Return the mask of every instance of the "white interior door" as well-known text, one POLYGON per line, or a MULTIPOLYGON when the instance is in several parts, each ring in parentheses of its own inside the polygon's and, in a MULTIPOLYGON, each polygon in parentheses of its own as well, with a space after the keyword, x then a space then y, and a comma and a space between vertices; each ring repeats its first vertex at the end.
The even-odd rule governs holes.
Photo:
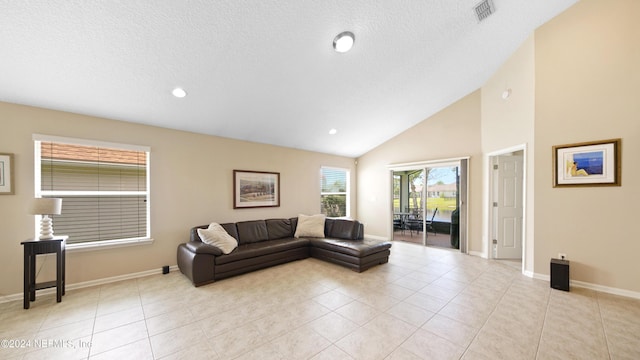
POLYGON ((495 258, 502 259, 522 259, 523 213, 523 156, 518 154, 512 155, 497 156, 497 167, 494 168, 497 174, 494 192, 494 217, 495 221, 493 245, 495 258))

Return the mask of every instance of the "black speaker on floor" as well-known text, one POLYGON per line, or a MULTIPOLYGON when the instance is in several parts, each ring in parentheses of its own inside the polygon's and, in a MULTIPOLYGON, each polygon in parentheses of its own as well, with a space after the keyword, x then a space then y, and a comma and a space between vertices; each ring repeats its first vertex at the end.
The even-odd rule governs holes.
POLYGON ((162 273, 164 274, 168 274, 170 270, 170 267, 168 266, 163 266, 162 269, 162 273))
POLYGON ((556 289, 566 291, 570 291, 569 284, 570 275, 569 268, 569 261, 565 260, 557 259, 551 259, 550 268, 550 287, 556 289))

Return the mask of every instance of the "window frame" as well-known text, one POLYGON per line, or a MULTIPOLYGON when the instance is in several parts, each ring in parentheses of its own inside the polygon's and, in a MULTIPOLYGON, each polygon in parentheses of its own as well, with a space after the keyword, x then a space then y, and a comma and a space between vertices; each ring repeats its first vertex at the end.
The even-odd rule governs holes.
POLYGON ((347 168, 336 167, 332 166, 321 166, 320 169, 319 179, 320 193, 320 211, 322 214, 322 197, 326 195, 346 195, 345 206, 345 210, 346 214, 344 216, 334 217, 330 218, 351 218, 350 200, 351 196, 351 188, 350 184, 351 180, 351 170, 347 168), (337 170, 344 171, 346 180, 346 192, 323 192, 323 186, 322 182, 324 169, 337 170))
MULTIPOLYGON (((45 196, 70 195, 76 195, 80 196, 85 195, 111 195, 115 196, 122 195, 145 195, 146 199, 146 236, 132 238, 91 241, 66 244, 66 250, 73 251, 84 251, 109 248, 130 246, 151 244, 154 240, 151 236, 151 192, 150 188, 151 148, 147 146, 127 144, 85 139, 38 134, 33 134, 32 139, 34 143, 34 194, 36 198, 45 196), (146 186, 146 191, 106 191, 102 190, 90 191, 75 191, 71 190, 57 191, 42 191, 41 173, 42 169, 41 146, 41 142, 49 142, 73 145, 101 147, 120 150, 146 152, 146 172, 145 176, 146 186)), ((35 215, 34 232, 36 238, 39 233, 39 228, 41 216, 35 215)))

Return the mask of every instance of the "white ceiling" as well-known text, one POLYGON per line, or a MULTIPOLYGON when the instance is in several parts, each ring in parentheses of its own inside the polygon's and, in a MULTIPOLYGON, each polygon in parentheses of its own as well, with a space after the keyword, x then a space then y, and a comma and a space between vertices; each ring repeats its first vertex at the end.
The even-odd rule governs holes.
POLYGON ((164 127, 353 157, 359 156, 479 88, 536 28, 573 4, 578 0, 493 0, 497 12, 479 24, 472 9, 480 0, 202 0, 108 1, 58 0, 38 1, 0 0, 0 101, 11 102, 164 127), (356 35, 355 47, 343 55, 332 50, 332 40, 338 33, 348 30, 356 35), (189 95, 181 100, 170 95, 173 87, 183 87, 189 95), (335 136, 327 134, 332 127, 339 131, 335 136))

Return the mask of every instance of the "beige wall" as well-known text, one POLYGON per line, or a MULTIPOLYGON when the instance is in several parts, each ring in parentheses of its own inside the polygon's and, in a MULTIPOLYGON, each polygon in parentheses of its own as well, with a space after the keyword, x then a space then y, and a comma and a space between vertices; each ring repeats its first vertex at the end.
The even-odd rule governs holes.
POLYGON ((548 274, 550 258, 561 252, 566 253, 571 261, 571 279, 638 292, 640 288, 638 258, 640 250, 636 227, 640 191, 637 180, 640 176, 640 164, 636 158, 640 151, 640 20, 640 0, 617 0, 613 1, 583 0, 536 31, 535 61, 536 65, 535 180, 535 273, 548 274), (622 187, 552 188, 552 145, 608 139, 622 137, 622 187))
MULTIPOLYGON (((176 265, 176 246, 188 239, 189 227, 214 221, 221 222, 296 216, 300 213, 316 213, 320 212, 319 187, 319 168, 324 165, 351 169, 352 191, 356 192, 356 172, 354 159, 165 129, 0 102, 0 117, 2 124, 0 135, 0 152, 15 153, 15 195, 0 195, 0 241, 3 249, 0 253, 0 297, 20 293, 22 289, 22 249, 20 242, 34 235, 34 216, 28 214, 28 203, 33 196, 34 152, 32 133, 151 146, 151 233, 156 242, 148 245, 82 252, 68 252, 67 257, 67 282, 71 284, 156 269, 160 271, 162 265, 176 265), (232 169, 281 172, 281 206, 276 208, 246 209, 234 210, 232 198, 232 169)), ((55 263, 51 258, 38 280, 49 275, 49 266, 55 263)), ((351 198, 352 216, 356 216, 355 196, 351 198)))
POLYGON ((470 156, 469 164, 470 170, 469 197, 469 251, 481 251, 481 223, 482 179, 481 175, 482 161, 480 146, 480 92, 476 91, 460 100, 433 116, 397 136, 364 155, 358 159, 358 209, 359 219, 365 223, 365 232, 369 235, 388 238, 391 233, 391 189, 389 165, 470 156))
MULTIPOLYGON (((527 157, 526 170, 526 175, 525 232, 524 243, 526 247, 525 270, 533 273, 534 241, 534 126, 535 82, 534 37, 530 36, 502 66, 485 84, 481 89, 482 152, 486 155, 499 153, 512 148, 525 148, 527 157), (507 99, 503 99, 502 94, 506 89, 511 89, 511 94, 507 99)), ((485 255, 489 255, 490 247, 488 238, 489 230, 489 194, 485 190, 483 205, 483 240, 485 255)), ((483 166, 484 181, 485 187, 489 182, 489 157, 485 156, 483 166)))
POLYGON ((575 284, 636 296, 640 290, 638 257, 640 242, 635 240, 634 222, 640 195, 635 179, 640 176, 640 164, 632 157, 640 152, 640 55, 640 2, 633 0, 598 1, 583 0, 536 30, 487 82, 481 89, 366 154, 358 159, 358 203, 360 219, 367 222, 367 234, 389 237, 390 181, 387 165, 393 164, 471 155, 470 224, 470 252, 487 252, 488 200, 486 184, 488 179, 488 155, 504 149, 525 145, 527 150, 526 270, 540 277, 549 276, 549 258, 565 252, 571 262, 571 277, 575 284), (622 187, 552 188, 552 145, 622 137, 622 187), (505 101, 500 95, 507 87, 512 89, 511 97, 505 101))

